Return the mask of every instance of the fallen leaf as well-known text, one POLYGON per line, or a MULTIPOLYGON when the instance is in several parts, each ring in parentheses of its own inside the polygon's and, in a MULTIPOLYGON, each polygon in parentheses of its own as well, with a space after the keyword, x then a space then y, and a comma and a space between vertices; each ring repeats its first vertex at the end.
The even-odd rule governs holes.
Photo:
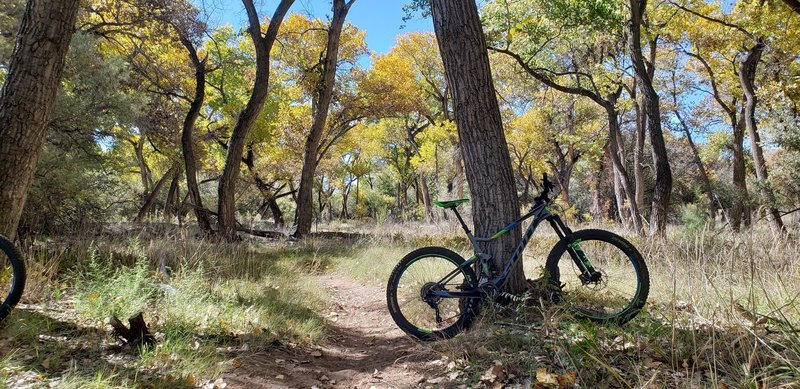
POLYGON ((503 364, 499 361, 495 360, 490 368, 487 369, 481 377, 482 382, 487 385, 497 382, 501 382, 505 378, 505 374, 503 371, 503 364))
POLYGON ((576 383, 577 379, 577 373, 574 371, 568 371, 567 373, 559 375, 558 374, 556 378, 558 382, 559 387, 567 387, 572 386, 576 383))
POLYGON ((557 385, 558 383, 556 376, 548 373, 546 368, 538 368, 536 374, 536 378, 539 383, 546 384, 557 385))

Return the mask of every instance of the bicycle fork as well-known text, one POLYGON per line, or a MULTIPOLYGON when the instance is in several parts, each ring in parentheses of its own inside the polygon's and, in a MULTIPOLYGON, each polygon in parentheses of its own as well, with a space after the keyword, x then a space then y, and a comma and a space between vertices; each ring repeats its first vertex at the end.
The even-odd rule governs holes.
POLYGON ((592 263, 580 246, 581 239, 575 239, 572 232, 558 216, 553 215, 547 219, 550 224, 560 239, 568 239, 567 251, 574 263, 581 272, 579 278, 583 285, 591 283, 599 283, 602 279, 602 274, 594 268, 592 263))

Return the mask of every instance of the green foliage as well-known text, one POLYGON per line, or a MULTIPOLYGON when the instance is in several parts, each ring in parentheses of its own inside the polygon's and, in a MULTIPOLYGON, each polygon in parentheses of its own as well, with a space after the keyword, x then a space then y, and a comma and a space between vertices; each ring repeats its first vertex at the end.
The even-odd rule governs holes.
POLYGON ((148 312, 148 308, 156 294, 156 289, 149 268, 149 263, 141 245, 137 240, 132 240, 130 244, 129 250, 135 253, 139 253, 139 258, 132 267, 118 267, 114 265, 113 258, 100 258, 95 247, 90 247, 88 254, 89 260, 85 273, 75 276, 75 309, 84 316, 100 322, 114 316, 124 320, 139 312, 148 312))
POLYGON ((706 227, 707 223, 707 214, 706 210, 696 204, 690 203, 692 204, 685 204, 681 206, 681 221, 685 230, 689 233, 697 233, 706 227))

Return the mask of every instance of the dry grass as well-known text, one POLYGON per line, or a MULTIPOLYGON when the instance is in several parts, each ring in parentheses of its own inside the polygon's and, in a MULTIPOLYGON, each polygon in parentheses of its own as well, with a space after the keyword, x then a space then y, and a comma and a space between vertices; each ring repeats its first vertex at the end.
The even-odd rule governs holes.
MULTIPOLYGON (((161 226, 82 239, 39 242, 28 249, 30 276, 24 302, 29 308, 16 311, 0 334, 0 386, 14 387, 19 382, 42 382, 64 387, 122 387, 142 384, 176 386, 217 377, 247 342, 250 352, 274 340, 313 343, 325 340, 325 326, 320 314, 326 310, 326 297, 307 275, 331 272, 382 288, 392 268, 405 253, 423 245, 441 245, 469 255, 468 245, 452 221, 425 225, 329 225, 321 230, 349 232, 332 237, 323 233, 299 243, 248 238, 236 245, 197 240, 190 231, 161 226), (117 360, 106 348, 105 320, 110 313, 125 317, 136 310, 150 312, 154 329, 162 334, 159 348, 117 360)), ((645 256, 651 275, 650 301, 640 316, 624 327, 600 326, 575 320, 561 308, 530 300, 509 306, 488 306, 476 328, 452 340, 431 346, 456 363, 461 384, 477 384, 493 360, 502 361, 508 383, 535 382, 538 368, 558 375, 575 371, 579 387, 797 387, 800 383, 800 303, 800 243, 796 238, 776 237, 761 228, 741 234, 708 231, 690 232, 672 227, 664 240, 643 239, 622 231, 615 231, 631 239, 645 256)), ((526 251, 525 266, 528 277, 537 277, 556 238, 546 230, 537 233, 526 251)))

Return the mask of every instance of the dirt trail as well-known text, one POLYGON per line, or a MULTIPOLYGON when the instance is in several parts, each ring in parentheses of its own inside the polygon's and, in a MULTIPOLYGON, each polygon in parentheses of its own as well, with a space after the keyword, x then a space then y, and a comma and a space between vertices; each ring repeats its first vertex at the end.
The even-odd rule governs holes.
POLYGON ((256 388, 401 388, 424 387, 426 379, 442 371, 435 354, 425 347, 411 340, 392 321, 385 304, 385 292, 381 289, 362 285, 338 275, 327 274, 315 277, 315 281, 328 289, 333 309, 326 315, 330 331, 326 342, 315 349, 284 346, 242 359, 242 366, 223 376, 229 387, 256 388))

